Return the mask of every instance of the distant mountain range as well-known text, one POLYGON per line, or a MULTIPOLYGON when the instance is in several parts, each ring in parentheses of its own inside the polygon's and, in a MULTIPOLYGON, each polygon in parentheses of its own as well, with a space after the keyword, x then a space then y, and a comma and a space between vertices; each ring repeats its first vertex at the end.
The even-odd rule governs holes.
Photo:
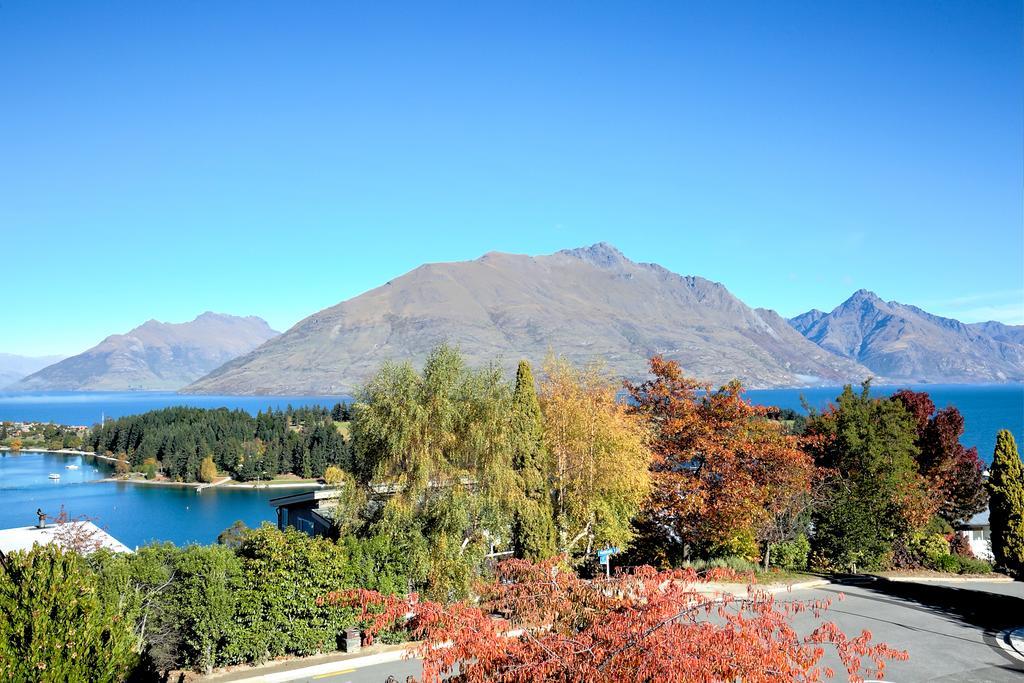
POLYGON ((717 383, 739 377, 750 387, 829 384, 867 377, 873 373, 855 361, 830 353, 804 338, 774 311, 750 308, 720 284, 698 277, 680 276, 654 264, 634 263, 613 247, 604 243, 537 257, 492 252, 473 261, 424 265, 371 291, 311 315, 268 343, 225 364, 184 390, 198 393, 288 394, 353 393, 385 360, 422 362, 431 349, 445 340, 459 346, 470 364, 480 365, 496 359, 509 370, 522 358, 538 363, 552 350, 579 364, 599 359, 617 376, 645 376, 648 357, 659 353, 679 361, 688 373, 717 383))
POLYGON ((825 350, 863 365, 883 380, 906 382, 1024 382, 1024 326, 1010 326, 995 322, 968 324, 930 314, 914 306, 884 301, 872 292, 860 290, 830 313, 814 309, 790 320, 791 324, 807 338, 825 350))
POLYGON ((37 357, 0 353, 0 387, 4 387, 30 374, 60 360, 63 356, 41 356, 37 357))
POLYGON ((151 320, 125 334, 109 336, 93 348, 38 370, 11 384, 8 388, 16 391, 39 390, 178 390, 234 358, 250 351, 278 334, 262 319, 254 316, 242 317, 207 312, 186 323, 167 323, 151 320))
POLYGON ((814 309, 787 321, 772 310, 750 308, 718 283, 700 277, 677 275, 658 265, 631 261, 611 245, 603 243, 537 257, 493 252, 473 261, 426 264, 370 291, 313 314, 278 336, 261 318, 204 313, 189 323, 173 324, 150 321, 124 335, 113 335, 86 352, 41 368, 7 363, 0 354, 0 380, 7 367, 28 369, 11 371, 12 390, 180 390, 190 393, 245 394, 354 394, 385 361, 410 361, 417 365, 442 341, 458 346, 471 365, 479 366, 496 361, 510 372, 521 358, 539 364, 552 350, 579 364, 600 360, 612 374, 633 379, 645 376, 649 357, 657 353, 678 361, 688 375, 717 384, 738 378, 749 388, 832 385, 874 377, 877 383, 961 383, 1024 382, 1024 327, 993 322, 966 324, 860 290, 830 313, 814 309))

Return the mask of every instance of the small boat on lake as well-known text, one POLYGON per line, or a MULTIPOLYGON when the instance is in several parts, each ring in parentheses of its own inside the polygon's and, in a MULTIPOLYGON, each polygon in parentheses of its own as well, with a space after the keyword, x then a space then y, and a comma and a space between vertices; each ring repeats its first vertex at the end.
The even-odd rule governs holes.
POLYGON ((58 473, 50 473, 48 476, 49 479, 54 480, 59 480, 60 478, 60 474, 58 473))
POLYGON ((65 469, 70 470, 78 470, 80 465, 76 464, 67 464, 69 465, 65 465, 65 469))

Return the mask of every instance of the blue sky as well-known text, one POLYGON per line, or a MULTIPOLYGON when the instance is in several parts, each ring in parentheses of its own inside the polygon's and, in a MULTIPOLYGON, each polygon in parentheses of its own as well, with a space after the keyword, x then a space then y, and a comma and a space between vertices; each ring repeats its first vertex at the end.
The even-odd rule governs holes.
POLYGON ((745 302, 793 315, 812 307, 831 309, 860 287, 960 319, 1024 323, 1022 19, 1020 2, 682 3, 481 3, 149 2, 5 0, 0 6, 0 224, 4 264, 2 352, 71 354, 151 318, 182 322, 206 310, 263 316, 278 329, 428 261, 463 260, 494 250, 536 254, 608 240, 632 258, 721 281, 745 302))

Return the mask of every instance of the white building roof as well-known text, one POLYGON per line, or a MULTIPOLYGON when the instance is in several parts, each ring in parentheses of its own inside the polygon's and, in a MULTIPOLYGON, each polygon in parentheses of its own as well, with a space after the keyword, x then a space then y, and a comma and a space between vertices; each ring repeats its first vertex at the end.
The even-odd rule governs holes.
POLYGON ((89 539, 90 544, 95 544, 115 552, 132 552, 131 549, 91 522, 75 520, 60 524, 49 524, 42 528, 35 526, 20 527, 0 530, 0 552, 7 553, 20 550, 27 551, 37 544, 43 545, 51 543, 63 544, 61 539, 71 535, 89 539))

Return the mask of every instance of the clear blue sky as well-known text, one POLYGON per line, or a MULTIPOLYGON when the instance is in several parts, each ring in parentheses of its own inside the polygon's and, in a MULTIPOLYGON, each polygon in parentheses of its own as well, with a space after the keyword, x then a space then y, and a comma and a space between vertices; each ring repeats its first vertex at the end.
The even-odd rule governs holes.
POLYGON ((1018 2, 580 3, 480 3, 148 2, 4 0, 0 5, 0 228, 4 270, 0 351, 30 354, 73 353, 151 318, 182 322, 205 310, 262 315, 278 329, 426 262, 469 259, 493 249, 536 254, 606 240, 633 258, 721 281, 746 302, 792 315, 812 307, 831 309, 858 288, 970 321, 992 318, 1024 324, 1022 3, 1018 2))

